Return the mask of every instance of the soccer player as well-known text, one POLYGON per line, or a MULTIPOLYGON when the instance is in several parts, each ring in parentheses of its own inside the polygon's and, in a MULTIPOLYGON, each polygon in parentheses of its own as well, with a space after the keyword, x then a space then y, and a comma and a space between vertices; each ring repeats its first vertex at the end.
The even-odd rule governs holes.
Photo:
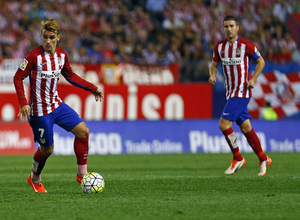
POLYGON ((233 16, 226 16, 223 21, 223 26, 226 37, 224 40, 217 43, 214 49, 213 59, 210 71, 209 83, 213 85, 216 83, 216 77, 218 62, 222 62, 225 79, 226 97, 227 101, 222 113, 219 123, 219 127, 223 134, 233 154, 233 159, 229 167, 225 172, 225 174, 233 174, 247 163, 244 158, 240 153, 236 136, 232 128, 232 123, 235 122, 239 125, 240 129, 245 136, 249 144, 260 160, 258 177, 266 174, 267 168, 271 165, 272 161, 264 152, 261 147, 260 141, 252 127, 250 122, 251 116, 248 112, 247 107, 251 97, 251 91, 258 77, 262 71, 265 65, 264 60, 255 46, 250 42, 238 36, 239 27, 239 23, 237 18, 233 16), (251 79, 248 79, 248 70, 250 59, 251 57, 256 63, 256 67, 251 79))
POLYGON ((47 158, 52 154, 54 146, 53 135, 53 125, 56 124, 75 135, 74 145, 74 149, 77 160, 77 175, 76 180, 80 183, 82 178, 87 172, 88 145, 89 131, 86 125, 76 112, 61 100, 57 91, 58 81, 61 74, 65 77, 67 81, 76 86, 91 92, 95 96, 95 100, 101 102, 104 96, 101 89, 81 78, 73 72, 70 66, 67 53, 62 48, 57 48, 57 44, 61 37, 60 32, 60 27, 57 21, 51 18, 45 22, 41 22, 42 26, 41 31, 42 45, 29 52, 23 60, 14 77, 14 83, 20 106, 20 110, 19 115, 22 120, 29 121, 33 131, 35 142, 38 142, 40 146, 34 154, 33 161, 32 171, 27 180, 35 192, 47 192, 42 183, 41 178, 41 173, 45 165, 47 158), (29 76, 30 82, 30 102, 28 102, 24 94, 23 80, 29 76))

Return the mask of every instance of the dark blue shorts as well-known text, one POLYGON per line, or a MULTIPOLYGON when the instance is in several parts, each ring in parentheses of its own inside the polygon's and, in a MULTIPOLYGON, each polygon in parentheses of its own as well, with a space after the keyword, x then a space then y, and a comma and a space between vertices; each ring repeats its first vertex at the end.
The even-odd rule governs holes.
POLYGON ((35 142, 37 142, 41 145, 45 147, 50 147, 53 143, 54 142, 53 137, 53 127, 55 123, 67 131, 71 131, 74 127, 83 121, 77 113, 77 112, 63 102, 59 107, 49 114, 45 115, 46 116, 37 117, 31 116, 30 120, 29 121, 30 125, 32 128, 35 142))
POLYGON ((251 119, 251 116, 248 111, 247 106, 250 100, 250 98, 242 98, 234 97, 229 99, 228 99, 226 104, 223 110, 222 115, 221 117, 231 121, 235 121, 238 125, 241 125, 245 120, 250 119, 251 119))

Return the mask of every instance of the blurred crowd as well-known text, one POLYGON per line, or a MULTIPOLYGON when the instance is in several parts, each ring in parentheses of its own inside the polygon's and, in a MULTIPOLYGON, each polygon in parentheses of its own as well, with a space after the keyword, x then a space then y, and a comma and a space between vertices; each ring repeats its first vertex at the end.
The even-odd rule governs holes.
POLYGON ((180 82, 201 81, 208 81, 208 66, 211 61, 212 53, 215 43, 225 37, 223 32, 222 21, 225 15, 234 15, 240 18, 240 36, 253 42, 267 61, 283 64, 293 61, 300 63, 300 48, 292 37, 287 28, 287 15, 296 12, 300 12, 300 0, 189 0, 185 1, 179 0, 49 0, 5 0, 0 2, 0 59, 7 58, 22 58, 32 49, 41 44, 40 31, 40 22, 52 18, 57 19, 61 26, 61 40, 58 46, 63 48, 68 52, 70 61, 85 63, 118 62, 127 62, 139 64, 165 65, 176 62, 180 64, 180 82))

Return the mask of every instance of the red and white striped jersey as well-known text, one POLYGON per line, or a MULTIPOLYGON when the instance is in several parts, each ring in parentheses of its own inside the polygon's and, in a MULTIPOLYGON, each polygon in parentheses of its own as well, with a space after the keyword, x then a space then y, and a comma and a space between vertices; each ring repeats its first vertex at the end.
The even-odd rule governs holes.
POLYGON ((224 40, 217 43, 214 50, 213 59, 216 63, 222 62, 225 80, 226 98, 228 99, 234 97, 249 98, 252 96, 251 91, 252 90, 247 88, 248 76, 249 78, 248 71, 250 61, 250 57, 256 60, 261 56, 254 44, 246 40, 239 37, 237 41, 232 45, 230 45, 227 39, 224 40))
POLYGON ((97 87, 81 78, 73 72, 69 64, 68 57, 66 53, 63 49, 57 48, 55 54, 52 56, 45 51, 41 45, 27 54, 20 65, 14 77, 14 83, 20 106, 29 105, 31 106, 31 115, 36 116, 41 116, 49 114, 57 108, 62 102, 58 94, 57 89, 60 73, 65 77, 67 81, 74 85, 84 89, 88 91, 95 92, 97 87), (30 79, 30 103, 28 103, 24 93, 23 81, 28 75, 30 79))

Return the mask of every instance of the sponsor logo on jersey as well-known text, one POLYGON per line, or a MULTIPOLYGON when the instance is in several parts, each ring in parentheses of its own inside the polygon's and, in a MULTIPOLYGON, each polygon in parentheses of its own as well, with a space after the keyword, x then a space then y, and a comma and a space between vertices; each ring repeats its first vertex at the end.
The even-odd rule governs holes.
POLYGON ((19 68, 24 71, 25 70, 27 65, 28 65, 28 61, 24 58, 21 63, 19 68))
POLYGON ((242 63, 242 59, 240 58, 222 58, 222 64, 225 65, 240 65, 242 63))
POLYGON ((41 71, 41 75, 40 76, 41 78, 45 78, 49 79, 50 78, 58 78, 61 72, 61 70, 53 70, 51 71, 41 71))

